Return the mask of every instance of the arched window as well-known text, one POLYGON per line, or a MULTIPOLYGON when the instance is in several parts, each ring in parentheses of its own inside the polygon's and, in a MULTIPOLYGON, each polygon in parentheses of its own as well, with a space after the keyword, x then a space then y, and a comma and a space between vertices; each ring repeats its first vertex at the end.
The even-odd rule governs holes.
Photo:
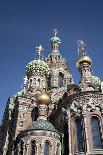
POLYGON ((31 155, 35 155, 36 153, 36 143, 34 139, 31 143, 31 155))
POLYGON ((38 79, 37 82, 37 87, 40 87, 40 79, 38 79))
POLYGON ((47 88, 50 88, 51 86, 51 77, 50 75, 47 79, 47 88))
POLYGON ((47 140, 45 143, 44 150, 44 155, 49 155, 50 144, 47 140))
POLYGON ((75 120, 76 130, 77 144, 77 151, 82 152, 84 152, 83 137, 83 129, 82 122, 81 118, 78 118, 75 120))
POLYGON ((100 121, 98 117, 94 116, 91 118, 91 125, 92 131, 92 135, 94 147, 94 149, 102 149, 102 142, 101 138, 100 125, 100 121))
POLYGON ((58 86, 61 87, 63 86, 64 76, 60 71, 58 79, 58 86))

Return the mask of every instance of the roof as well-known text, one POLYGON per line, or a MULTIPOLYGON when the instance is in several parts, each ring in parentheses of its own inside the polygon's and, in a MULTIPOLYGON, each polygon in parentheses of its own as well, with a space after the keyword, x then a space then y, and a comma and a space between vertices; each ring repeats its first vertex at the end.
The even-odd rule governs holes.
POLYGON ((33 121, 31 125, 25 129, 25 131, 36 130, 44 130, 49 131, 58 132, 55 128, 49 121, 41 119, 36 120, 38 121, 33 121))

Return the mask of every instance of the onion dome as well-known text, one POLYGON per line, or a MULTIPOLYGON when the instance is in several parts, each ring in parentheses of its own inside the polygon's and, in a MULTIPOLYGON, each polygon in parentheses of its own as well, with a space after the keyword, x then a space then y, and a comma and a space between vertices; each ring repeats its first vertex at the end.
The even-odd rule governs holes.
POLYGON ((51 44, 57 43, 60 44, 61 42, 59 37, 55 36, 51 38, 51 44))
POLYGON ((39 120, 32 122, 32 124, 30 126, 25 129, 25 131, 38 130, 43 130, 55 132, 58 132, 52 124, 46 120, 41 119, 37 119, 39 120))
POLYGON ((41 60, 35 60, 33 61, 32 61, 29 63, 28 64, 26 67, 26 73, 27 77, 29 77, 33 75, 39 75, 48 77, 51 73, 51 71, 48 65, 46 65, 48 64, 41 60))
POLYGON ((96 76, 92 76, 93 84, 97 86, 100 86, 101 82, 100 78, 96 76))
POLYGON ((86 55, 81 56, 78 60, 77 59, 76 65, 78 69, 81 65, 90 65, 91 66, 92 65, 92 61, 90 57, 86 55))
POLYGON ((51 43, 51 45, 56 44, 54 43, 60 44, 61 42, 59 37, 57 37, 58 30, 57 29, 53 29, 53 32, 54 36, 50 39, 51 43))
POLYGON ((39 95, 37 99, 37 104, 40 105, 44 104, 47 105, 50 103, 50 98, 46 93, 42 93, 44 94, 39 95))
POLYGON ((92 62, 91 58, 87 55, 85 49, 84 48, 86 44, 82 41, 84 40, 80 40, 76 43, 78 43, 78 51, 79 57, 76 62, 77 69, 78 68, 79 68, 84 65, 87 65, 85 66, 89 65, 91 68, 92 62))

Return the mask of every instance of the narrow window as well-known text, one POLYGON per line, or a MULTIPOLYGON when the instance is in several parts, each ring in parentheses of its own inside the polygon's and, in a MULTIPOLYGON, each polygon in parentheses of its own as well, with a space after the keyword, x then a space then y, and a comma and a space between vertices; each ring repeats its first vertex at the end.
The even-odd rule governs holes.
POLYGON ((58 79, 58 86, 61 87, 63 86, 64 76, 60 71, 58 79))
POLYGON ((45 142, 44 151, 44 155, 49 155, 49 148, 50 146, 48 141, 45 142))
POLYGON ((100 120, 97 118, 99 117, 93 116, 91 119, 92 135, 94 147, 94 149, 102 149, 102 142, 101 138, 100 125, 100 120))
POLYGON ((40 79, 38 79, 37 82, 37 87, 40 87, 40 79))
POLYGON ((31 155, 35 155, 36 153, 36 143, 34 139, 31 143, 31 155))
POLYGON ((75 120, 76 127, 76 131, 77 143, 77 151, 82 152, 84 151, 83 142, 83 131, 82 120, 79 118, 75 120))
POLYGON ((50 88, 51 86, 51 77, 50 75, 47 79, 47 88, 50 88))

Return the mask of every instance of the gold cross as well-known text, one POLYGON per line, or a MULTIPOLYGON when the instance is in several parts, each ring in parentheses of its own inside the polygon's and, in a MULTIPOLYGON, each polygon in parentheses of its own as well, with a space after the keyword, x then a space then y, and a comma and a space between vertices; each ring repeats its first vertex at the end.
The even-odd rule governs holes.
POLYGON ((42 45, 38 45, 40 46, 36 46, 36 51, 38 55, 38 60, 40 60, 41 54, 43 50, 44 50, 42 45))
POLYGON ((53 29, 53 33, 55 37, 57 36, 58 32, 58 30, 57 29, 53 29))

